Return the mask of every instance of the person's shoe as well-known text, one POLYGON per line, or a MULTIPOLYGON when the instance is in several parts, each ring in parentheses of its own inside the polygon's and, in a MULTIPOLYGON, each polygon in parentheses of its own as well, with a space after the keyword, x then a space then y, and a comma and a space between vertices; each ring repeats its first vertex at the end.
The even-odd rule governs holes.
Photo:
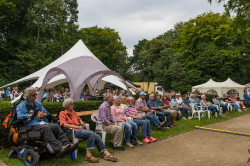
POLYGON ((62 146, 62 147, 58 155, 58 156, 63 158, 68 152, 69 148, 70 150, 71 144, 66 144, 68 145, 62 146))
POLYGON ((174 122, 171 124, 174 126, 178 126, 178 124, 174 122))
POLYGON ((188 117, 188 120, 194 119, 192 117, 188 117))
POLYGON ((238 112, 244 112, 240 109, 238 109, 238 112))
POLYGON ((163 129, 172 130, 167 126, 165 127, 163 127, 163 129))
POLYGON ((148 137, 149 140, 153 142, 154 142, 158 139, 156 139, 151 136, 152 137, 148 137))
POLYGON ((185 120, 187 119, 183 116, 182 119, 185 120))
POLYGON ((132 145, 129 141, 125 143, 125 146, 127 146, 131 148, 135 147, 133 146, 135 145, 132 145))
POLYGON ((165 125, 166 121, 164 121, 160 123, 159 126, 162 127, 165 125))
POLYGON ((176 128, 172 125, 168 125, 169 128, 176 128))
POLYGON ((117 160, 117 158, 116 158, 111 155, 107 156, 104 156, 104 159, 108 161, 116 162, 117 160))
POLYGON ((221 114, 220 117, 224 117, 226 116, 221 114))
POLYGON ((211 115, 210 119, 214 119, 211 115))
POLYGON ((124 151, 126 149, 122 147, 113 147, 113 151, 114 150, 124 151))
POLYGON ((109 145, 112 149, 114 146, 112 142, 110 142, 109 145))
POLYGON ((99 160, 99 159, 92 156, 87 157, 86 155, 85 160, 93 163, 97 163, 99 160))
POLYGON ((70 148, 67 153, 69 154, 70 153, 74 152, 78 147, 78 143, 74 143, 76 144, 69 144, 71 145, 70 148))
POLYGON ((143 143, 137 140, 136 139, 136 143, 139 145, 143 145, 143 143))
POLYGON ((150 141, 147 137, 143 139, 143 142, 148 143, 152 142, 150 141))

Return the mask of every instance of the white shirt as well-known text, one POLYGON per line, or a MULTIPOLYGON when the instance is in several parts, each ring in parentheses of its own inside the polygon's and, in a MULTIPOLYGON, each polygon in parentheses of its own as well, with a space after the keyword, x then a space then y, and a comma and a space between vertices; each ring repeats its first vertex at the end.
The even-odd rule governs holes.
POLYGON ((181 104, 182 100, 183 101, 181 97, 177 98, 176 97, 176 102, 179 104, 181 104))

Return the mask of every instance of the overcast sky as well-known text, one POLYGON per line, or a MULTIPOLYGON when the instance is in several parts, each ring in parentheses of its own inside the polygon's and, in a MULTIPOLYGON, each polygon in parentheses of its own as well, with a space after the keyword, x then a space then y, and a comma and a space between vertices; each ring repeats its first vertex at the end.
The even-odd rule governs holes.
POLYGON ((133 48, 138 42, 144 38, 150 40, 165 32, 173 27, 175 23, 182 21, 187 21, 191 18, 195 18, 196 16, 206 12, 212 11, 216 13, 223 13, 224 9, 222 4, 217 4, 215 0, 211 5, 205 0, 78 0, 79 8, 78 6, 79 14, 78 22, 81 28, 89 27, 97 25, 99 27, 109 27, 116 30, 119 34, 124 45, 126 45, 129 56, 133 55, 133 48))

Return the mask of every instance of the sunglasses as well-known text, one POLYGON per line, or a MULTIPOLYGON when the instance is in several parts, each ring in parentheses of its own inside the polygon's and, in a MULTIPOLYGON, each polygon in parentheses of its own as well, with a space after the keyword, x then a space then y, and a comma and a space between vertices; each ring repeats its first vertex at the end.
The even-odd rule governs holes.
POLYGON ((74 103, 69 104, 72 105, 74 105, 74 103))
POLYGON ((32 94, 34 95, 30 95, 33 97, 37 96, 37 94, 32 94))

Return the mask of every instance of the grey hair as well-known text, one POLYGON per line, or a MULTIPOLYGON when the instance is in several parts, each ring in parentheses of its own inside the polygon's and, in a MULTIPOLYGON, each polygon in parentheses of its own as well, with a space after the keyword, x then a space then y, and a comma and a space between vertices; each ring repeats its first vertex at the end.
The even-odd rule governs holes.
POLYGON ((24 90, 23 98, 26 99, 29 97, 30 97, 30 93, 37 90, 35 89, 37 88, 31 87, 29 87, 24 90))
POLYGON ((62 107, 65 108, 67 108, 69 105, 74 103, 74 100, 70 98, 67 98, 67 100, 66 98, 62 104, 62 107))
POLYGON ((108 97, 109 98, 111 95, 111 93, 104 93, 103 97, 104 99, 104 101, 106 101, 108 97))
POLYGON ((118 97, 119 99, 119 97, 115 95, 114 97, 113 95, 113 98, 115 101, 118 97))
POLYGON ((149 97, 153 96, 155 94, 150 94, 149 97))

